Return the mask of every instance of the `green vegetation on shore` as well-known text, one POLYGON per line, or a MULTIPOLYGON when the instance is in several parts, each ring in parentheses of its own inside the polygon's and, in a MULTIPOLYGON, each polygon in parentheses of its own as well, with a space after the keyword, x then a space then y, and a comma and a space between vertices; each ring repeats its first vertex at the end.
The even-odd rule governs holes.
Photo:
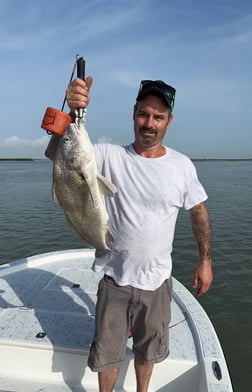
POLYGON ((34 161, 34 159, 30 158, 0 158, 0 161, 34 161))
POLYGON ((194 161, 252 161, 252 158, 191 158, 193 162, 194 161))
MULTIPOLYGON (((192 161, 252 161, 252 158, 191 158, 192 161)), ((45 159, 24 158, 0 158, 0 161, 32 161, 43 160, 47 160, 45 159)))

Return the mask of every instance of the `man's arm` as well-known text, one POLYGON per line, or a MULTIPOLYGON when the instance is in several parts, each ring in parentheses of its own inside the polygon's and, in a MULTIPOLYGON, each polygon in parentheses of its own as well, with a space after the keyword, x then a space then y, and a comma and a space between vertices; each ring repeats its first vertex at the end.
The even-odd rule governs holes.
POLYGON ((203 202, 191 208, 190 213, 192 227, 195 238, 198 246, 200 261, 199 265, 194 274, 193 284, 193 288, 197 289, 197 297, 203 294, 210 288, 213 278, 212 267, 211 244, 212 235, 211 226, 207 210, 203 202))

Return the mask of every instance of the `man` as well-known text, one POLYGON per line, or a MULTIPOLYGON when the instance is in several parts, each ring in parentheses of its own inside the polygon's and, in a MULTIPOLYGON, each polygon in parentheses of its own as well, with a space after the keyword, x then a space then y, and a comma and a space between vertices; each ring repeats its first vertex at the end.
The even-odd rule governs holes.
MULTIPOLYGON (((170 316, 172 259, 171 261, 172 244, 178 212, 181 207, 189 210, 193 229, 199 251, 199 264, 194 274, 193 285, 199 297, 208 290, 212 281, 211 238, 211 226, 204 202, 207 196, 197 177, 196 170, 189 158, 163 145, 163 139, 172 121, 175 96, 175 89, 161 81, 146 80, 141 82, 133 114, 135 140, 133 144, 125 147, 108 144, 94 145, 99 170, 117 186, 118 191, 114 198, 106 198, 106 205, 109 216, 110 227, 113 237, 108 244, 111 250, 95 256, 94 271, 104 271, 104 277, 99 283, 96 313, 96 327, 88 364, 91 369, 98 372, 99 392, 111 392, 116 382, 122 361, 123 363, 129 328, 132 332, 135 370, 136 372, 137 392, 147 392, 154 364, 162 361, 169 355, 168 336, 170 316)), ((67 101, 72 113, 79 107, 86 107, 89 101, 89 95, 92 79, 87 77, 86 82, 76 78, 67 89, 67 101)), ((54 159, 58 138, 54 136, 49 144, 46 154, 49 158, 54 159)))

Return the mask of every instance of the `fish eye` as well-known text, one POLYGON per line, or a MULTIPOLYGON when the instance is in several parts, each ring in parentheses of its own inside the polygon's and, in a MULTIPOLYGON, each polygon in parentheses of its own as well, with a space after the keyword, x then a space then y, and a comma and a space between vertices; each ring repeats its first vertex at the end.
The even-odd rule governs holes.
POLYGON ((67 136, 65 137, 64 138, 64 143, 68 143, 70 140, 71 139, 67 136))

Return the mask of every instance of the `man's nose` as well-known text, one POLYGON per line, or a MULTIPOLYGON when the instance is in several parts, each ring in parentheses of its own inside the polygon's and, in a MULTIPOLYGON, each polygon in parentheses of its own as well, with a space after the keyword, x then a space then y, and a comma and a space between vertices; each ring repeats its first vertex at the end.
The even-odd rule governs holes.
POLYGON ((146 118, 145 121, 145 126, 148 128, 153 128, 153 123, 154 125, 153 118, 154 117, 150 116, 146 118))

